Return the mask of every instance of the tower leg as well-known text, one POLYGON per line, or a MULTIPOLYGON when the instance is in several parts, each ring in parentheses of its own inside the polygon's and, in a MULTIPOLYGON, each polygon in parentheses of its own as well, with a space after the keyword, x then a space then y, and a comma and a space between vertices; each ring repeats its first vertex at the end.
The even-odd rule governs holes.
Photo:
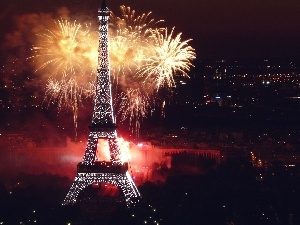
POLYGON ((126 202, 127 206, 131 206, 135 204, 135 202, 136 198, 140 197, 140 194, 137 189, 130 176, 127 171, 127 173, 122 176, 123 178, 123 180, 122 185, 119 185, 125 197, 126 202))
POLYGON ((62 204, 64 205, 75 204, 78 196, 81 191, 90 185, 94 183, 99 183, 104 182, 109 183, 116 186, 120 188, 125 197, 127 206, 130 206, 134 204, 134 199, 140 197, 140 194, 133 181, 128 171, 125 173, 78 173, 71 187, 62 204))
POLYGON ((62 204, 63 205, 70 205, 75 204, 78 196, 80 192, 92 183, 89 183, 89 181, 91 180, 87 179, 88 180, 82 179, 80 174, 77 174, 72 185, 67 194, 62 204))

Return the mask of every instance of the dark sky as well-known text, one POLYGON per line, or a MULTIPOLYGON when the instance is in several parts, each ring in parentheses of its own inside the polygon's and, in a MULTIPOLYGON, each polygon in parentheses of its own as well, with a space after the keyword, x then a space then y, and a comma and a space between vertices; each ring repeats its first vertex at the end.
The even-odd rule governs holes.
MULTIPOLYGON (((190 44, 196 49, 198 59, 213 58, 239 58, 268 57, 289 57, 300 56, 300 24, 300 0, 184 0, 180 1, 172 0, 107 0, 107 5, 115 14, 119 14, 119 6, 124 5, 129 6, 137 11, 137 15, 146 12, 152 11, 153 18, 157 20, 161 19, 165 20, 164 26, 169 27, 175 26, 176 33, 183 32, 183 39, 194 39, 190 44)), ((15 0, 1 0, 0 5, 0 26, 1 40, 3 40, 3 36, 13 25, 11 18, 16 14, 36 13, 41 12, 53 13, 60 7, 64 6, 69 9, 74 18, 83 16, 97 19, 96 15, 98 7, 103 0, 15 0)))

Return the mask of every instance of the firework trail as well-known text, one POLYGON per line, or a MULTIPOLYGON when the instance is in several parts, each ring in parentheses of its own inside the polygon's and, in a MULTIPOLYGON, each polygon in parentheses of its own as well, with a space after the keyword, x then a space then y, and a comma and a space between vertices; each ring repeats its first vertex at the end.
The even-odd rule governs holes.
MULTIPOLYGON (((122 35, 132 37, 142 37, 147 39, 147 37, 151 36, 151 31, 153 28, 156 29, 161 29, 156 26, 164 21, 162 20, 155 21, 155 20, 150 18, 151 14, 151 12, 145 13, 139 16, 135 16, 135 10, 133 10, 129 7, 123 5, 121 6, 120 7, 121 13, 121 17, 118 17, 113 14, 115 13, 111 13, 110 20, 110 25, 117 35, 122 35)), ((165 28, 160 28, 163 29, 165 28)))
POLYGON ((67 109, 71 109, 73 114, 73 120, 74 126, 75 138, 77 138, 77 124, 78 108, 82 103, 83 87, 78 86, 78 82, 74 76, 67 76, 70 74, 64 73, 61 79, 57 80, 50 78, 46 86, 46 97, 48 97, 49 98, 48 105, 52 103, 52 104, 56 103, 59 111, 63 108, 67 109))
POLYGON ((126 93, 122 92, 119 97, 119 108, 118 113, 121 114, 121 122, 125 121, 128 117, 129 119, 130 126, 131 128, 134 122, 135 127, 135 131, 137 135, 140 128, 140 124, 143 118, 147 117, 147 114, 150 110, 152 105, 149 97, 147 93, 142 93, 142 91, 138 88, 136 89, 128 88, 126 93))

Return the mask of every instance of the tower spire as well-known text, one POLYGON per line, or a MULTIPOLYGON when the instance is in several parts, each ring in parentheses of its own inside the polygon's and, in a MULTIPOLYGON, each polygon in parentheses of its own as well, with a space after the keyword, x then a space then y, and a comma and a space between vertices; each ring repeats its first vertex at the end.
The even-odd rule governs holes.
POLYGON ((107 8, 106 3, 106 1, 104 0, 102 2, 101 9, 106 9, 107 8))
POLYGON ((109 16, 109 10, 106 4, 106 2, 107 1, 103 0, 101 5, 98 11, 99 15, 98 13, 98 16, 100 20, 100 15, 103 16, 109 16))

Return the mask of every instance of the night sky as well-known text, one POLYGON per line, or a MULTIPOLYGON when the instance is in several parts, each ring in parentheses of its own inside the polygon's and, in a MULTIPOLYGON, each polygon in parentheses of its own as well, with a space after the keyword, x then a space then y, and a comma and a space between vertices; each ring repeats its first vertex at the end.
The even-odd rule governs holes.
MULTIPOLYGON (((183 32, 183 39, 194 39, 190 44, 196 49, 198 59, 215 58, 220 58, 224 59, 231 58, 279 57, 296 57, 300 55, 300 31, 299 27, 300 15, 300 2, 297 0, 284 1, 280 0, 234 0, 230 1, 210 0, 186 0, 182 1, 166 0, 155 1, 151 0, 107 0, 107 5, 115 14, 119 14, 119 5, 129 6, 136 11, 138 15, 152 11, 152 15, 155 20, 165 19, 163 26, 172 28, 174 25, 176 33, 183 32)), ((79 21, 83 19, 94 20, 97 22, 97 10, 103 0, 87 0, 83 1, 75 0, 17 0, 15 1, 5 0, 0 1, 0 39, 3 44, 6 33, 14 31, 14 15, 19 15, 33 13, 52 13, 54 17, 58 16, 56 13, 59 8, 66 7, 69 11, 70 17, 79 21)))

